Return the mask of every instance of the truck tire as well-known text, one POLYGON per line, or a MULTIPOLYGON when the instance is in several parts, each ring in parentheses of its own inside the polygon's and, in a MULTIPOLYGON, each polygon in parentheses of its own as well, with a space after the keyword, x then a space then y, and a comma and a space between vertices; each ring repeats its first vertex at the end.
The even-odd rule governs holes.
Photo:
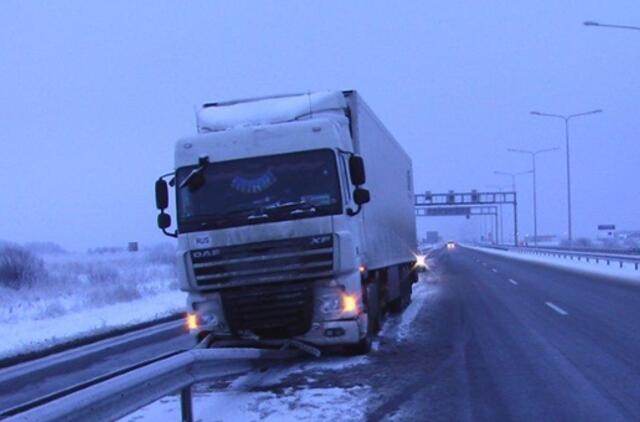
POLYGON ((403 267, 399 268, 401 280, 400 281, 400 286, 401 292, 400 296, 395 299, 388 304, 388 308, 390 312, 395 313, 400 313, 409 305, 411 301, 412 287, 413 284, 412 275, 410 271, 403 267))
POLYGON ((367 335, 356 344, 355 345, 351 345, 347 347, 347 354, 353 356, 361 355, 365 355, 369 353, 371 349, 373 339, 373 335, 368 330, 367 335))

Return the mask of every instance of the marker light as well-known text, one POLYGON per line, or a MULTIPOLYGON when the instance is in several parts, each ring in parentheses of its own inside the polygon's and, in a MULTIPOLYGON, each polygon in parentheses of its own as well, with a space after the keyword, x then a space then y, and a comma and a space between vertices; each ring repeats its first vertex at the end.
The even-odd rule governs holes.
POLYGON ((357 299, 356 295, 342 294, 342 312, 345 313, 354 313, 358 311, 357 299))
POLYGON ((198 315, 193 313, 188 313, 186 319, 186 323, 187 327, 190 331, 193 330, 197 329, 199 326, 198 315))
POLYGON ((420 272, 423 272, 429 270, 429 266, 427 262, 427 256, 425 255, 419 254, 421 255, 415 254, 415 262, 413 268, 413 270, 420 272))
POLYGON ((362 265, 361 264, 358 268, 358 269, 360 273, 364 273, 366 270, 366 266, 362 265))

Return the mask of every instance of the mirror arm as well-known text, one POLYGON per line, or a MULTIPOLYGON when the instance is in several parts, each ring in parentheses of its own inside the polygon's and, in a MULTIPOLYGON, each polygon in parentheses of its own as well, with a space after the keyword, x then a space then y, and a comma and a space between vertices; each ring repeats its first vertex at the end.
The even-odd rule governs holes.
POLYGON ((359 204, 356 209, 355 211, 351 208, 347 208, 347 215, 352 217, 355 216, 360 213, 362 209, 362 205, 360 204, 359 204))
POLYGON ((174 232, 167 232, 167 230, 166 229, 162 229, 163 234, 170 237, 176 238, 178 237, 178 233, 176 229, 174 232))

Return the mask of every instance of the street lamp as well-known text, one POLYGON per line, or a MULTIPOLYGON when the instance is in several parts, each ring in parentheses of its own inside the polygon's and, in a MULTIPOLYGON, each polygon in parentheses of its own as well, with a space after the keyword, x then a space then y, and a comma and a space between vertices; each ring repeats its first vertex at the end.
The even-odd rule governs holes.
POLYGON ((532 151, 527 150, 513 149, 509 148, 507 151, 517 153, 522 153, 530 155, 532 159, 533 188, 533 205, 534 227, 534 245, 537 246, 537 239, 538 235, 537 228, 537 197, 536 174, 536 156, 541 153, 549 152, 558 150, 560 148, 551 148, 532 151))
POLYGON ((640 27, 635 26, 621 25, 607 24, 603 24, 598 22, 590 21, 585 21, 584 24, 586 26, 602 27, 619 29, 636 30, 640 30, 640 27))
POLYGON ((512 182, 511 185, 513 192, 516 192, 516 177, 521 175, 533 173, 533 169, 528 171, 524 171, 515 173, 510 172, 498 171, 494 171, 494 174, 498 175, 507 176, 511 177, 512 182))
POLYGON ((517 212, 517 207, 515 203, 517 197, 516 184, 516 177, 522 175, 532 173, 530 169, 529 171, 518 172, 516 173, 500 171, 494 171, 494 174, 498 175, 507 176, 511 177, 511 187, 514 194, 514 243, 517 247, 518 241, 518 228, 517 221, 518 217, 517 212))
POLYGON ((600 108, 592 111, 574 114, 565 116, 561 115, 532 111, 531 114, 535 116, 559 118, 563 120, 565 124, 566 155, 567 190, 568 218, 568 236, 569 248, 572 248, 572 228, 571 193, 570 164, 569 132, 569 120, 573 118, 595 114, 603 112, 600 108))

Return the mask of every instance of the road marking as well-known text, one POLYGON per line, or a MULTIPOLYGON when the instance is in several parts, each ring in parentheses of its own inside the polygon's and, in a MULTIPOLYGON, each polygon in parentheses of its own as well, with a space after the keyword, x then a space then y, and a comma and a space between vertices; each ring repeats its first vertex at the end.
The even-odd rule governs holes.
POLYGON ((514 285, 518 285, 518 282, 512 279, 508 279, 509 282, 514 285))
POLYGON ((495 273, 499 272, 498 271, 497 269, 493 268, 492 267, 492 271, 495 273))
POLYGON ((568 312, 567 312, 561 308, 554 304, 550 302, 545 302, 546 305, 558 313, 564 316, 568 315, 568 312))

